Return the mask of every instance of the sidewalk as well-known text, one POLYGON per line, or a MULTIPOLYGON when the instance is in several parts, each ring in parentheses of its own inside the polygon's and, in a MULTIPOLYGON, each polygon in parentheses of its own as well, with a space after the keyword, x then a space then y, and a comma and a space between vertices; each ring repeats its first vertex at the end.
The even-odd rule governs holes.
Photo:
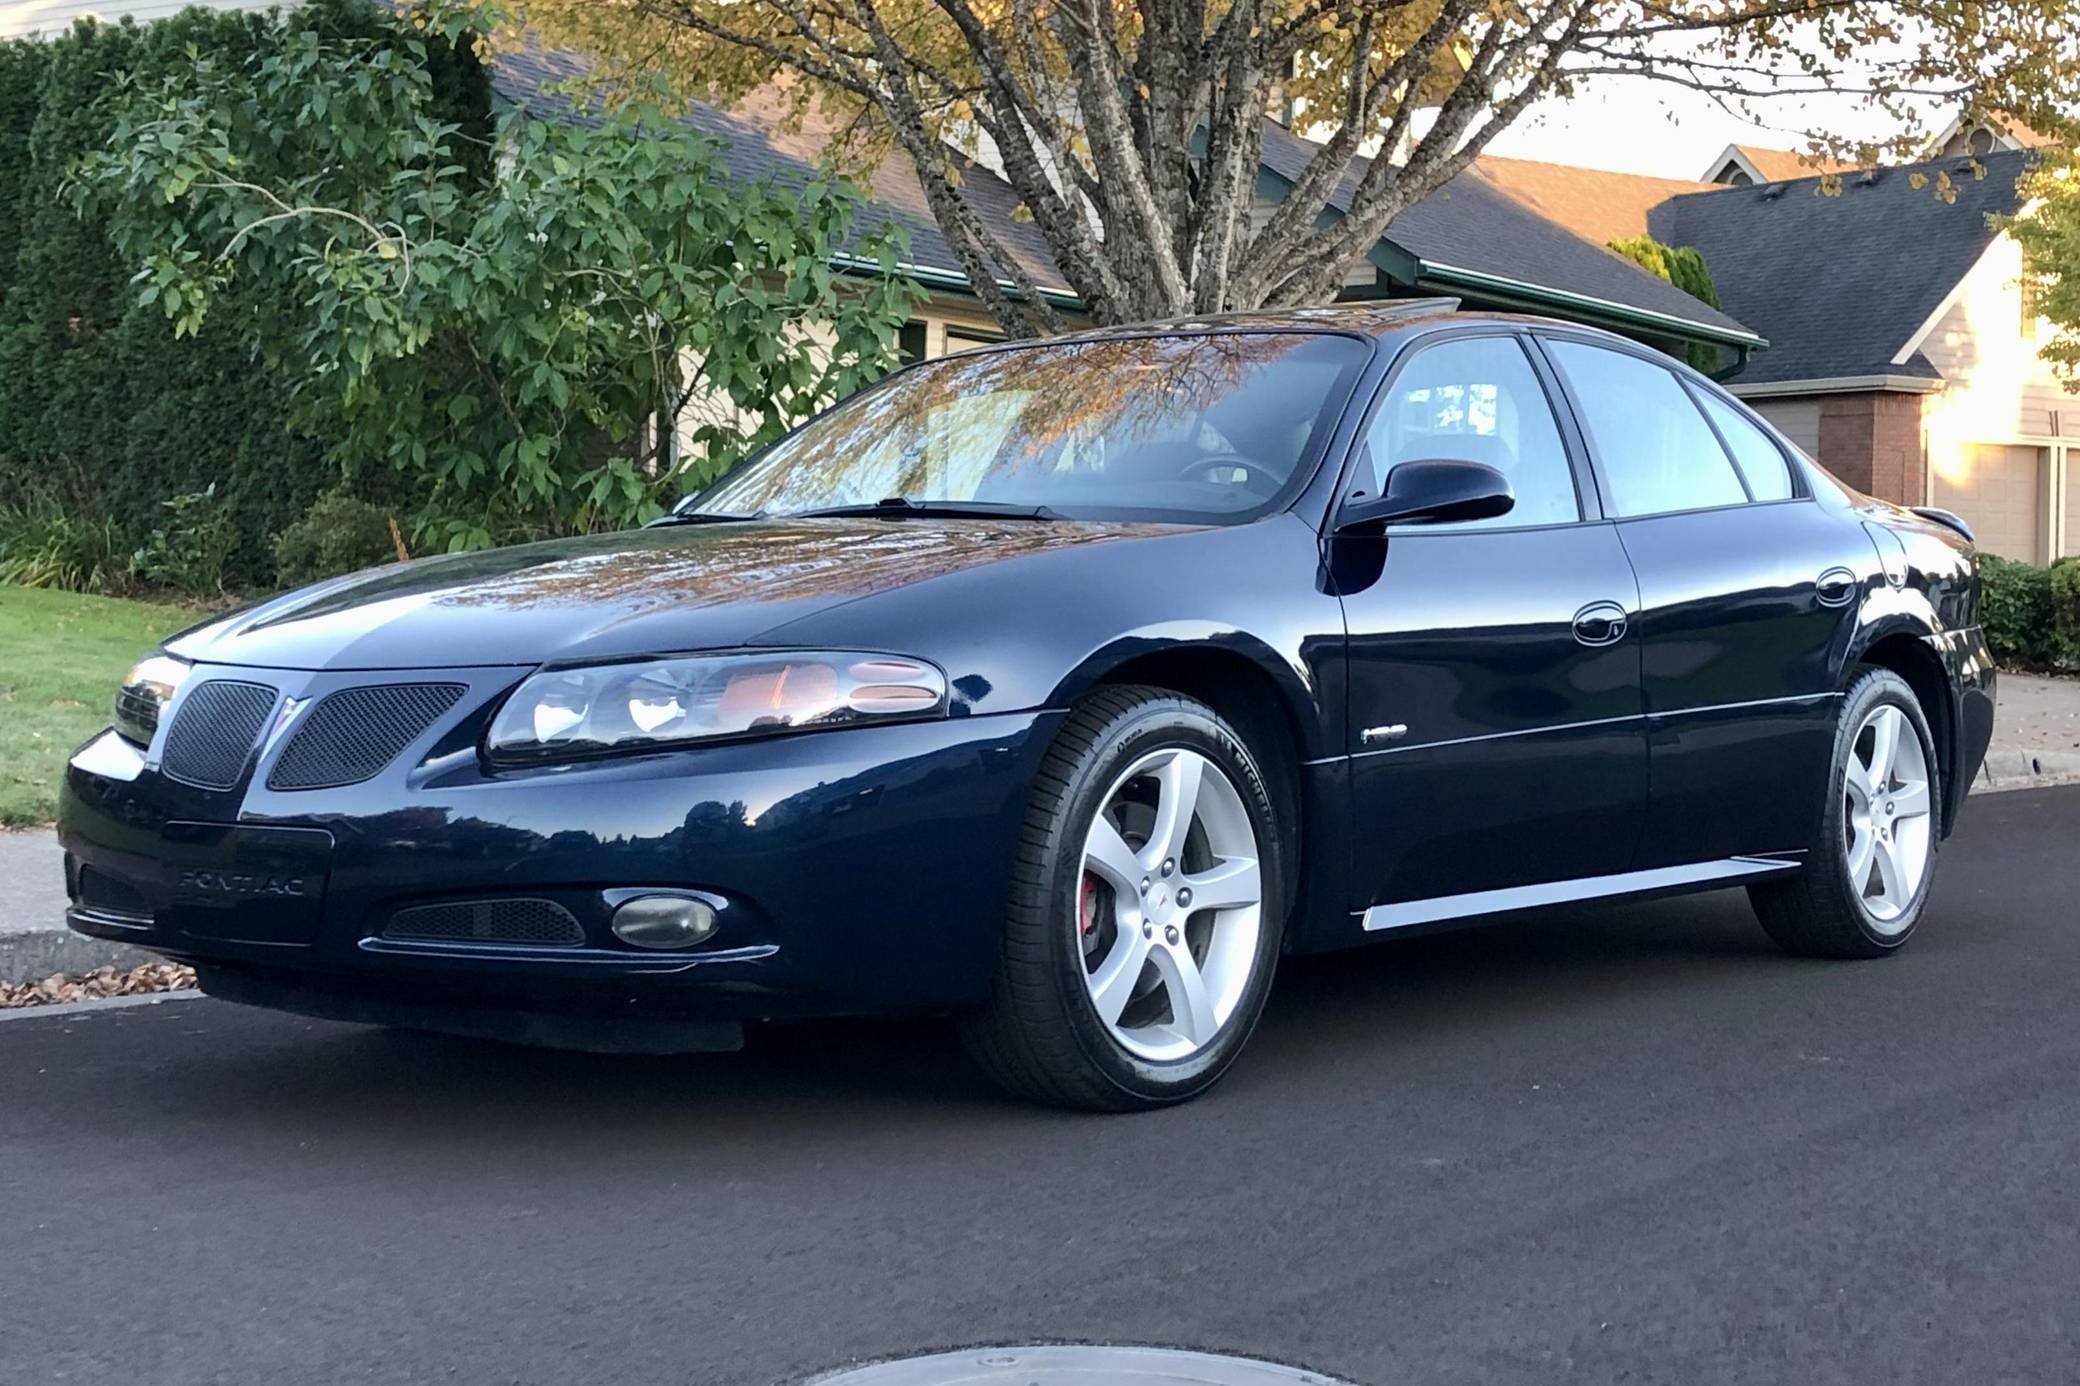
MULTIPOLYGON (((64 926, 65 901, 61 853, 51 830, 0 831, 0 979, 23 980, 59 971, 81 971, 104 965, 129 966, 151 960, 140 951, 72 934, 64 926)), ((2080 782, 2080 679, 2003 674, 2000 684, 2000 703, 1994 744, 1971 793, 2080 782)))

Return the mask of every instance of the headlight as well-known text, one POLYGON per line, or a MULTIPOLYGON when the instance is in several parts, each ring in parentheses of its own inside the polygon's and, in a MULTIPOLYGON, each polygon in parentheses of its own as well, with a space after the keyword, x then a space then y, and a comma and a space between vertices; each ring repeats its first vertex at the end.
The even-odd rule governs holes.
POLYGON ((544 670, 528 678, 506 701, 493 723, 486 746, 494 758, 516 760, 548 759, 890 720, 942 716, 947 709, 947 683, 939 669, 918 659, 864 652, 784 651, 660 659, 544 670))
POLYGON ((150 746, 163 708, 193 668, 187 662, 160 652, 142 660, 126 674, 116 696, 112 723, 119 734, 140 746, 150 746))

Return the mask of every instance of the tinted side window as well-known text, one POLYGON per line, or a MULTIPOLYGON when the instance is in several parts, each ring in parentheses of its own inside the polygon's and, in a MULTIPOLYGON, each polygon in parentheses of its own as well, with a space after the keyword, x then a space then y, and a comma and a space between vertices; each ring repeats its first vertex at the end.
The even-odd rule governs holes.
POLYGON ((1673 372, 1633 356, 1571 341, 1555 340, 1547 343, 1577 398, 1619 516, 1634 516, 1743 503, 1749 498, 1719 442, 1673 372))
POLYGON ((1698 397, 1725 441, 1753 497, 1758 500, 1780 500, 1791 496, 1791 485, 1786 459, 1764 432, 1739 412, 1713 396, 1700 392, 1698 397))
POLYGON ((1401 462, 1442 458, 1480 462, 1495 467, 1510 479, 1517 500, 1506 515, 1451 528, 1537 525, 1569 522, 1581 518, 1571 468, 1546 396, 1520 342, 1511 337, 1481 337, 1446 342, 1423 349, 1402 371, 1374 416, 1367 439, 1373 467, 1369 488, 1378 495, 1390 470, 1401 462))

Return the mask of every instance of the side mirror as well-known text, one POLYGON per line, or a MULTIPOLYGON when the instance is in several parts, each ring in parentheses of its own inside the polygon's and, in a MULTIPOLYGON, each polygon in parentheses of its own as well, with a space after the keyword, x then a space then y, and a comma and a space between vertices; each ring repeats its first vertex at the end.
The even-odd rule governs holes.
POLYGON ((1378 534, 1390 522, 1444 523, 1484 519, 1507 514, 1514 506, 1514 492, 1506 476, 1494 467, 1467 460, 1432 459, 1401 462, 1388 473, 1384 495, 1347 497, 1336 516, 1336 534, 1378 534))

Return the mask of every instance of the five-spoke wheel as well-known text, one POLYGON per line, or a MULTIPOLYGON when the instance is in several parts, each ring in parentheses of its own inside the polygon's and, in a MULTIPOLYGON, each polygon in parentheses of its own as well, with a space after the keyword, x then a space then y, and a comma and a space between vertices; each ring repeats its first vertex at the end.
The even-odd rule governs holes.
POLYGON ((1209 1043, 1233 1014, 1252 972, 1261 925, 1262 896, 1257 837, 1240 795, 1220 767, 1195 750, 1174 747, 1145 754, 1117 778, 1084 839, 1084 870, 1075 921, 1091 1004, 1114 1038, 1128 1051, 1152 1061, 1187 1057, 1209 1043))
POLYGON ((1867 669, 1843 696, 1827 805, 1806 869, 1796 876, 1751 886, 1749 893, 1767 933, 1787 951, 1814 956, 1867 957, 1890 953, 1904 942, 1920 919, 1932 874, 1943 787, 1928 723, 1910 685, 1888 669, 1867 669))
POLYGON ((1116 1110, 1181 1100, 1207 1088, 1232 1062, 1261 1013, 1279 947, 1286 908, 1283 833, 1260 765, 1240 734, 1209 707, 1166 690, 1105 688, 1076 706, 1058 735, 1036 784, 1018 861, 998 977, 990 1001, 962 1026, 970 1051, 993 1077, 1014 1091, 1060 1104, 1116 1110))

